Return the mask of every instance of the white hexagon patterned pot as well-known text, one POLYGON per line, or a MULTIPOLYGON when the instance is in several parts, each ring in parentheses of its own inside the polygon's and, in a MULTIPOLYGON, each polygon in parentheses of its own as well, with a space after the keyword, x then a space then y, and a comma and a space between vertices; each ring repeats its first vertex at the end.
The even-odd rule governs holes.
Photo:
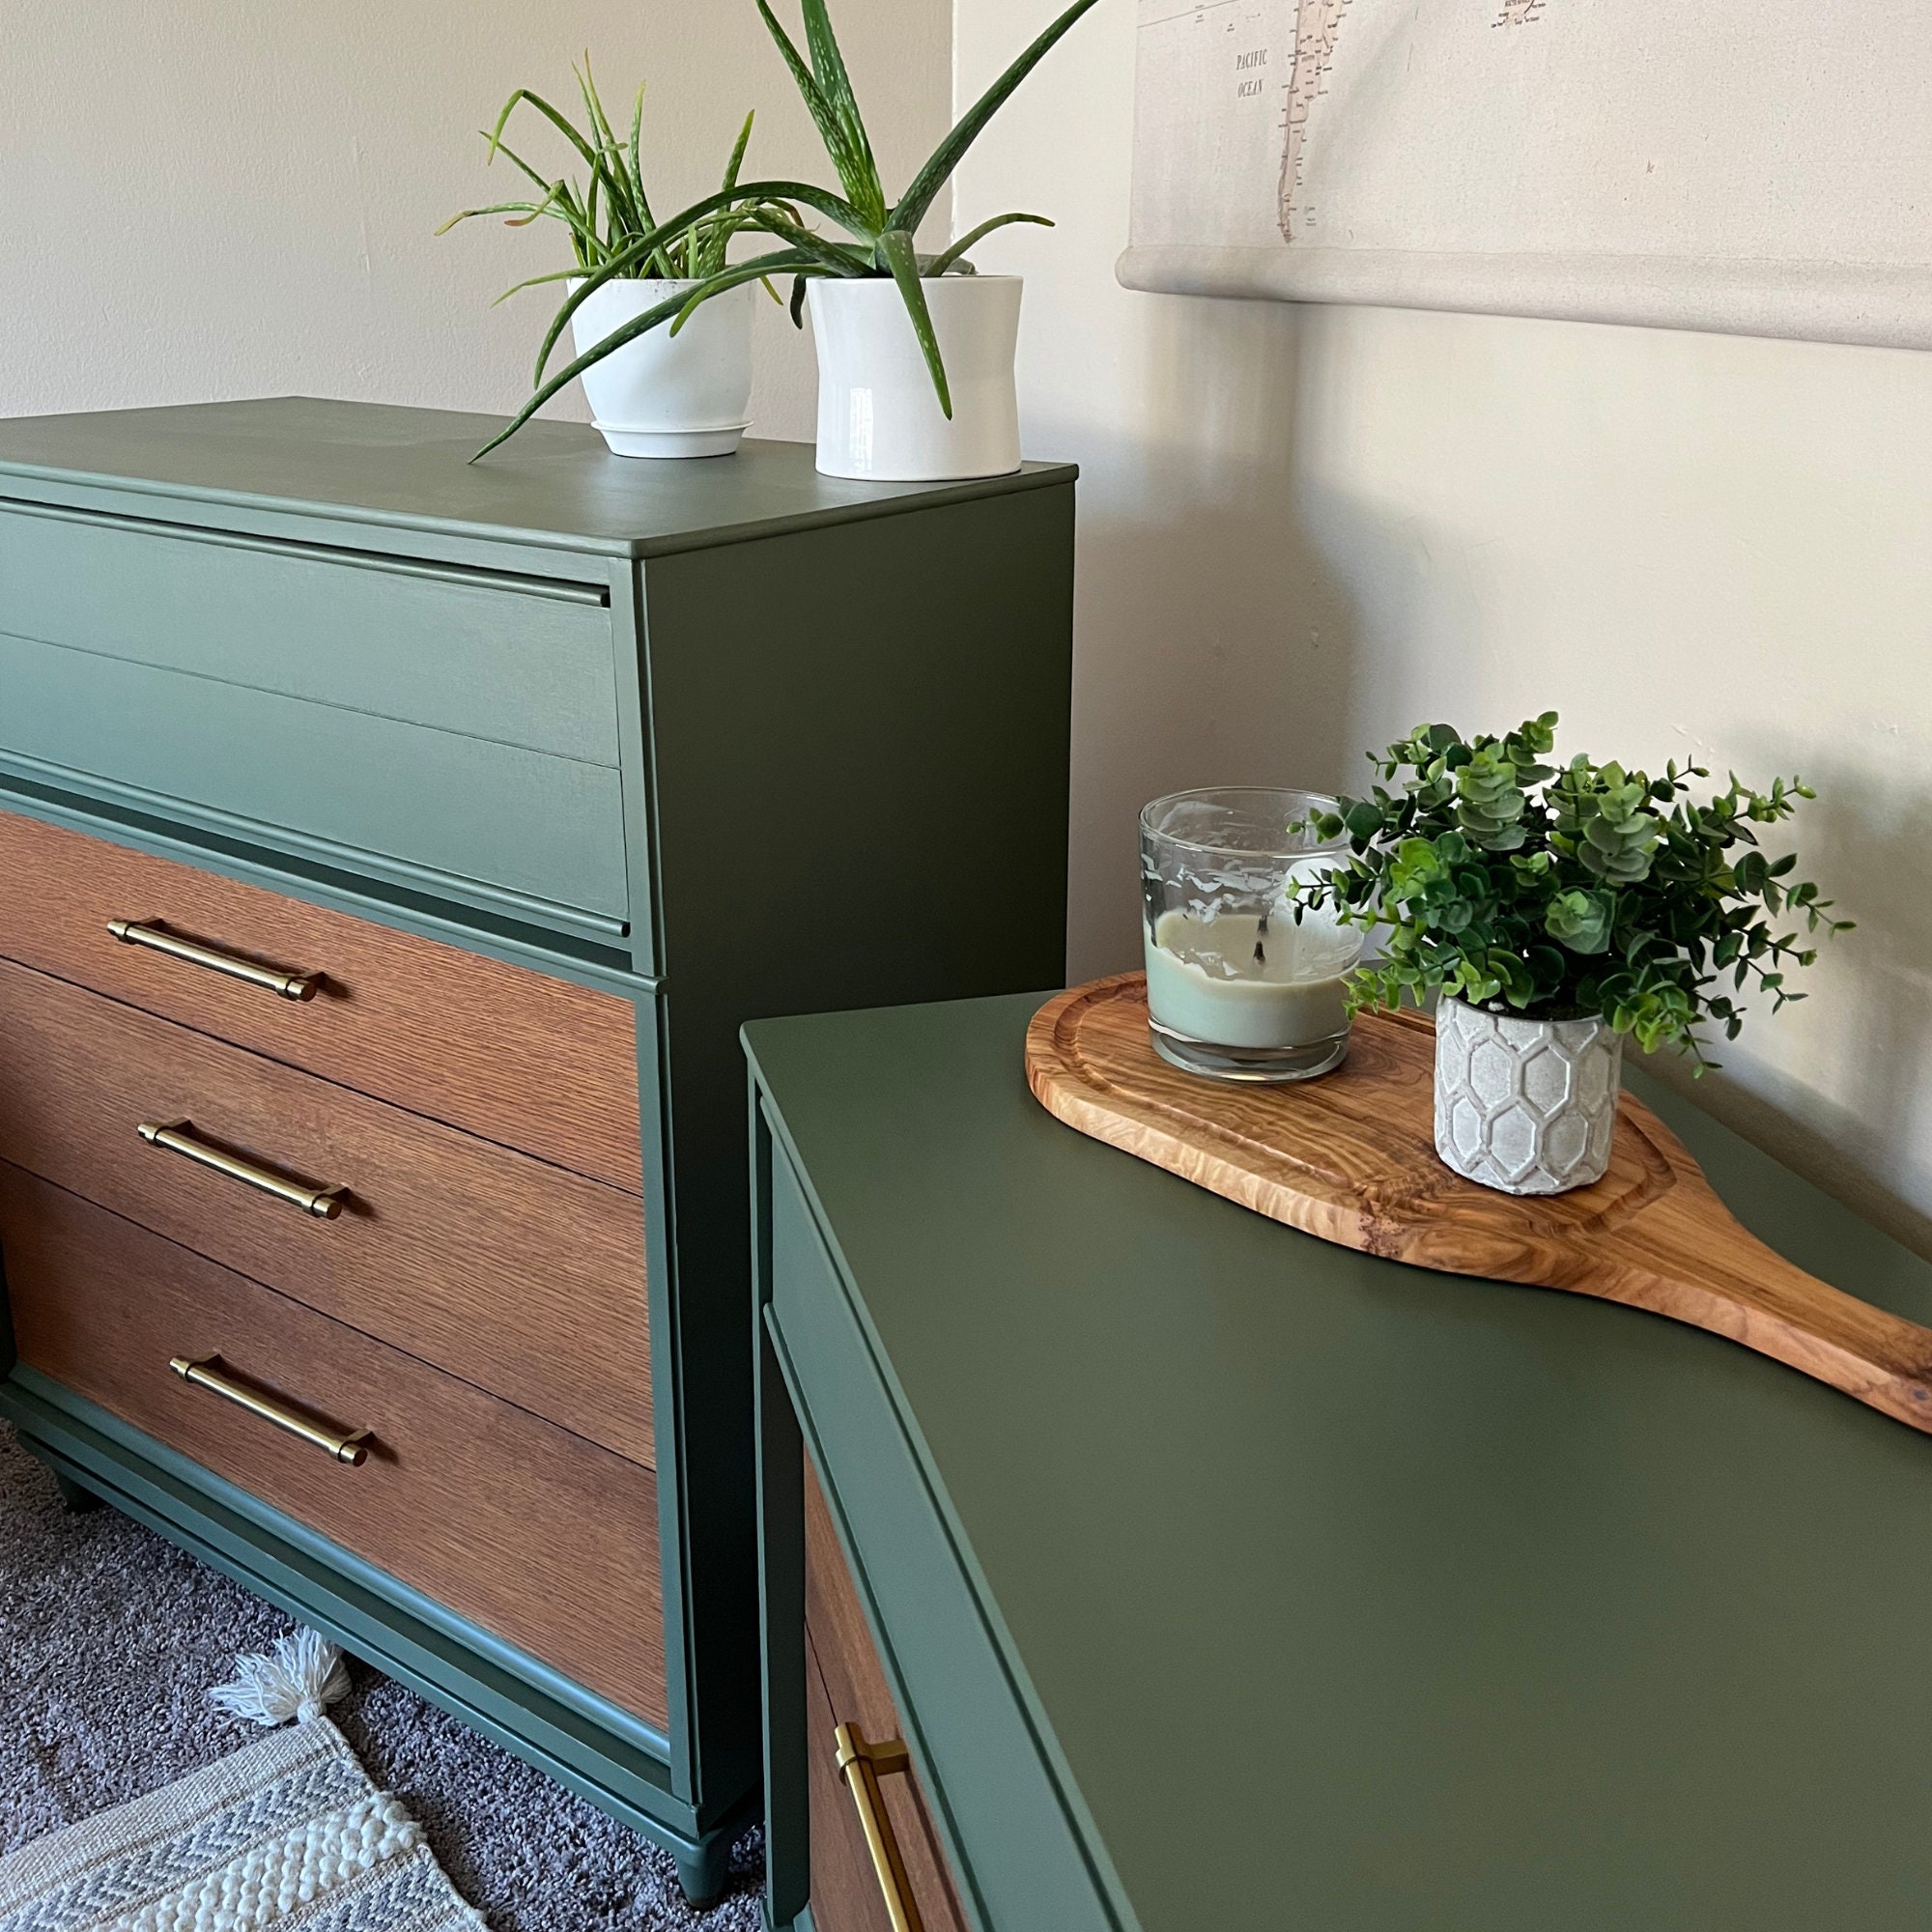
POLYGON ((1623 1037, 1602 1019, 1538 1020, 1491 1013, 1447 997, 1437 1009, 1435 1084, 1435 1136, 1437 1154, 1453 1171, 1483 1184, 1518 1195, 1552 1194, 1590 1184, 1602 1178, 1608 1164, 1620 1085, 1623 1037))

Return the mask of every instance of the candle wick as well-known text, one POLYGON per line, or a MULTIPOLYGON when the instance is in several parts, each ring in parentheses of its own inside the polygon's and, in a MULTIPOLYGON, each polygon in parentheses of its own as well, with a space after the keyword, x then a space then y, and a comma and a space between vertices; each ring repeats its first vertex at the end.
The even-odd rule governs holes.
POLYGON ((1258 938, 1253 956, 1254 962, 1261 965, 1265 965, 1264 946, 1258 938))

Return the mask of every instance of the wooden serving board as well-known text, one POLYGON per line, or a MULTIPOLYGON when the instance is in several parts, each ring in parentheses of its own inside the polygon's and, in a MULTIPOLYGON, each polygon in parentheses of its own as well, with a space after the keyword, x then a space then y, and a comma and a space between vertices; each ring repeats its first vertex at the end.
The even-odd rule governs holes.
POLYGON ((1821 1380, 1897 1419, 1932 1434, 1932 1330, 1865 1303, 1794 1266, 1747 1232, 1722 1204, 1689 1152, 1651 1111, 1627 1093, 1621 1098, 1609 1169, 1598 1184, 1555 1196, 1515 1197, 1464 1180, 1435 1156, 1433 1113, 1434 1021, 1415 1012, 1359 1014, 1344 1066, 1317 1080, 1277 1087, 1216 1082, 1175 1069, 1151 1049, 1144 975, 1131 973, 1072 989, 1046 1005, 1031 1023, 1025 1046, 1033 1094, 1062 1122, 1267 1216, 1344 1246, 1448 1272, 1564 1290, 1637 1306, 1725 1336, 1821 1380))

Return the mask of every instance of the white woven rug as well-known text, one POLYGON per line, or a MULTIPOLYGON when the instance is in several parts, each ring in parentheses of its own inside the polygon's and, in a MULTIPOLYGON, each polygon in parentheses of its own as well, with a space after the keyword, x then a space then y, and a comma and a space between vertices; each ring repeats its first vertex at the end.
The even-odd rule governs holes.
POLYGON ((483 1919, 460 1899, 400 1803, 374 1787, 345 1741, 320 1711, 322 1696, 302 1699, 302 1721, 139 1800, 79 1822, 0 1859, 0 1932, 486 1932, 483 1919))

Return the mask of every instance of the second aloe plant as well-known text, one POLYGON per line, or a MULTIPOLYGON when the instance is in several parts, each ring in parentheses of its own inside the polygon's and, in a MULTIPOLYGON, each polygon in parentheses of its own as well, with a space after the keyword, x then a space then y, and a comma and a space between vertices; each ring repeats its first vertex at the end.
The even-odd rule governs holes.
MULTIPOLYGON (((737 182, 734 172, 720 189, 658 223, 649 220, 598 260, 562 272, 583 278, 560 308, 539 350, 533 396, 479 455, 509 438, 566 384, 626 343, 660 326, 677 329, 703 301, 746 282, 781 275, 793 277, 792 319, 800 320, 805 281, 814 277, 889 277, 897 285, 946 417, 952 413, 944 362, 921 279, 974 271, 965 252, 991 231, 1017 221, 1052 225, 1041 215, 1014 212, 993 216, 931 256, 919 255, 913 236, 974 141, 1020 82, 1096 0, 1075 0, 1035 40, 953 127, 895 201, 888 197, 824 0, 802 0, 806 46, 803 53, 763 0, 755 0, 823 141, 839 185, 837 191, 795 181, 737 182), (723 244, 738 232, 758 231, 781 245, 734 265, 720 252, 704 257, 700 285, 643 311, 554 373, 548 373, 553 352, 579 307, 594 291, 614 279, 649 275, 668 238, 690 237, 721 215, 730 223, 723 244), (833 238, 814 230, 800 210, 811 211, 840 231, 833 238)), ((626 158, 599 114, 603 136, 581 147, 586 158, 601 153, 606 175, 637 176, 635 144, 626 158)))

